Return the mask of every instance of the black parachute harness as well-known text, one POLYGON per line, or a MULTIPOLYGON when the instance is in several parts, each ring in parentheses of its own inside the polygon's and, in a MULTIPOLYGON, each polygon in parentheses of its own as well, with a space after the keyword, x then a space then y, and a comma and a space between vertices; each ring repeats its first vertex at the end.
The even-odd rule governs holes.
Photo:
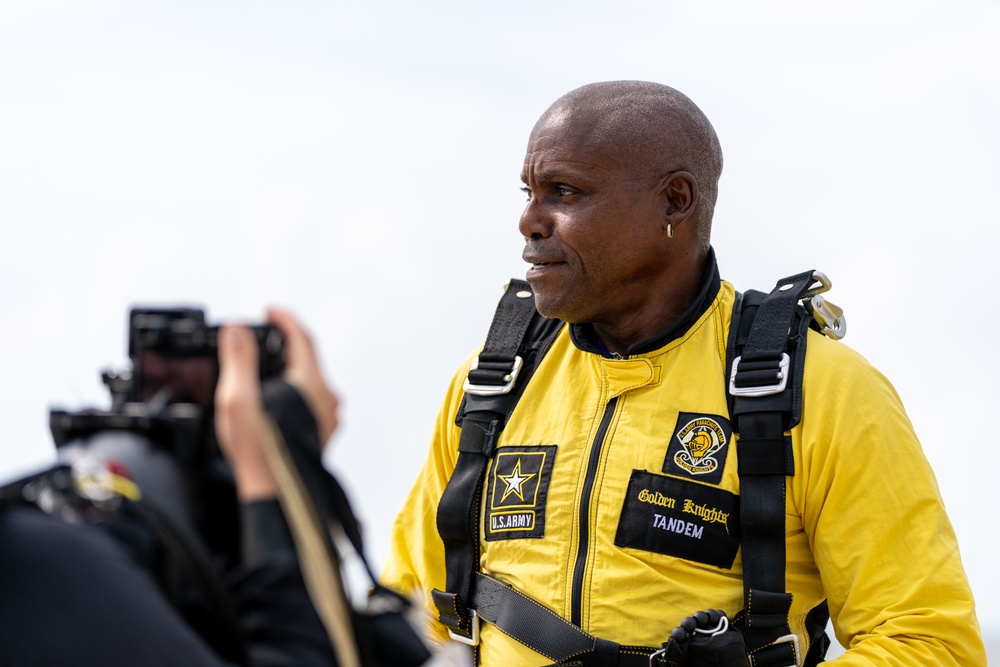
POLYGON ((541 316, 534 306, 534 295, 526 281, 512 279, 500 300, 483 349, 467 375, 463 405, 458 412, 461 429, 456 467, 442 495, 437 514, 437 526, 445 547, 446 590, 431 591, 440 619, 453 639, 473 646, 478 661, 479 622, 483 620, 562 667, 646 667, 686 665, 750 665, 754 667, 812 666, 822 660, 829 643, 824 631, 828 616, 825 602, 810 612, 805 622, 812 640, 808 655, 802 655, 797 636, 789 629, 790 594, 784 591, 785 549, 784 535, 785 477, 795 473, 789 431, 801 420, 802 380, 807 329, 811 327, 832 338, 843 338, 846 328, 842 310, 818 296, 830 288, 830 281, 819 271, 808 271, 779 281, 769 294, 752 290, 736 297, 727 351, 729 411, 738 439, 745 608, 731 622, 719 611, 701 612, 659 647, 627 646, 589 634, 512 587, 479 571, 479 539, 483 483, 500 435, 538 364, 564 323, 541 316), (723 662, 725 653, 714 654, 716 662, 695 661, 707 637, 715 637, 714 646, 738 644, 742 662, 723 662))

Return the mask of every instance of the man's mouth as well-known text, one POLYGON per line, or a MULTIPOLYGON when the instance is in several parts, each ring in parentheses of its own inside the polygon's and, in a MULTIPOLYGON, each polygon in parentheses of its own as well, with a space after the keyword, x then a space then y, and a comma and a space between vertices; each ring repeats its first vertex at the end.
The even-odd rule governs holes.
POLYGON ((542 267, 562 263, 562 261, 558 259, 539 255, 532 253, 525 252, 522 255, 522 260, 536 267, 542 267))
POLYGON ((561 257, 545 251, 536 245, 527 243, 522 253, 522 260, 530 265, 528 272, 529 274, 542 272, 550 268, 558 265, 565 264, 561 257))

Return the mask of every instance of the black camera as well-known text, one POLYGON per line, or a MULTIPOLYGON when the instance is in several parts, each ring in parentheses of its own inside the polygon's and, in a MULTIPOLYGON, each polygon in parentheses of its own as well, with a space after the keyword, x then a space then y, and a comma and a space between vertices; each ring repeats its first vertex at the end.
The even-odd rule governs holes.
MULTIPOLYGON (((214 425, 214 394, 218 379, 218 326, 210 326, 201 308, 131 308, 128 321, 128 370, 103 370, 102 379, 111 395, 109 409, 50 410, 49 423, 59 462, 55 468, 8 489, 67 521, 102 525, 134 559, 152 574, 168 598, 195 629, 223 655, 232 656, 236 644, 225 603, 210 573, 230 571, 239 561, 238 506, 232 472, 217 447, 214 425)), ((270 324, 250 325, 258 342, 261 380, 280 375, 285 365, 285 342, 280 330, 270 324)))
MULTIPOLYGON (((194 402, 209 408, 218 376, 217 356, 219 327, 207 325, 204 310, 193 308, 132 308, 129 317, 128 351, 132 364, 131 400, 143 402, 150 400, 165 389, 170 393, 161 398, 167 402, 194 402), (201 360, 202 366, 194 365, 201 360)), ((260 378, 265 379, 279 375, 285 366, 285 343, 281 331, 272 324, 250 325, 258 344, 260 364, 260 378)))
MULTIPOLYGON (((143 496, 180 526, 186 526, 205 540, 213 551, 228 552, 232 548, 235 519, 235 496, 230 470, 219 453, 214 431, 213 406, 215 389, 218 379, 218 326, 207 325, 204 310, 193 308, 141 308, 130 309, 128 324, 128 352, 132 367, 124 370, 103 370, 102 379, 111 394, 111 408, 74 411, 50 409, 49 424, 59 460, 70 465, 120 465, 143 492, 143 496)), ((285 365, 285 342, 280 330, 270 324, 251 325, 259 346, 261 379, 279 376, 285 365)))
MULTIPOLYGON (((62 521, 89 525, 113 538, 121 551, 152 576, 162 596, 227 664, 244 664, 255 641, 266 644, 270 635, 249 637, 241 624, 245 615, 258 625, 264 607, 280 623, 302 620, 302 604, 279 563, 247 563, 242 552, 240 510, 232 472, 216 446, 212 408, 218 376, 218 327, 206 324, 204 310, 189 308, 133 308, 129 315, 128 351, 132 368, 101 373, 111 396, 111 409, 50 410, 50 427, 60 461, 48 469, 0 487, 0 512, 6 504, 32 506, 62 521), (240 605, 260 596, 259 606, 244 611, 240 605)), ((288 461, 296 471, 296 498, 312 510, 288 515, 289 526, 302 526, 306 516, 311 545, 325 552, 317 561, 336 585, 308 591, 336 606, 337 621, 324 618, 325 631, 315 640, 330 634, 333 623, 351 625, 358 645, 340 644, 333 649, 338 656, 360 651, 365 665, 423 665, 431 655, 407 617, 408 601, 378 586, 364 555, 360 529, 341 486, 324 467, 314 422, 293 427, 303 406, 291 386, 275 383, 264 390, 275 425, 283 431, 275 446, 286 448, 288 461), (333 538, 343 536, 360 559, 373 585, 370 608, 364 612, 353 609, 337 575, 342 562, 333 538)), ((279 329, 269 325, 251 326, 259 346, 261 380, 279 375, 285 367, 285 343, 279 329)), ((248 523, 253 534, 281 529, 270 513, 248 523)), ((311 631, 296 627, 293 635, 314 642, 311 631)), ((283 655, 278 644, 259 655, 283 655)), ((150 594, 145 587, 134 594, 150 594)))

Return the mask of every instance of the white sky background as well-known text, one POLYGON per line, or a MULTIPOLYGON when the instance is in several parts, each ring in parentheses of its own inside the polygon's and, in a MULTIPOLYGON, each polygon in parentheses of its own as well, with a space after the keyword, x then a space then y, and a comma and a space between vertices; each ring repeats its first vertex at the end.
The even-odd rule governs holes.
POLYGON ((995 2, 708 2, 685 8, 668 0, 607 2, 93 2, 0 0, 0 470, 6 477, 52 460, 47 409, 108 406, 98 370, 126 364, 125 317, 131 304, 202 304, 212 320, 259 319, 266 304, 285 304, 305 319, 319 345, 325 368, 345 401, 331 457, 367 526, 370 555, 378 567, 387 552, 389 526, 426 452, 435 412, 454 368, 483 339, 503 282, 524 273, 516 224, 523 202, 518 178, 528 131, 550 101, 580 84, 609 79, 648 79, 676 86, 702 106, 719 133, 726 158, 714 238, 723 276, 742 288, 769 289, 780 276, 811 268, 823 269, 835 283, 830 298, 849 314, 848 342, 885 372, 902 396, 940 481, 978 601, 984 631, 1000 632, 995 471, 1000 465, 996 436, 998 362, 988 339, 1000 324, 994 299, 1000 168, 1000 6, 995 2))

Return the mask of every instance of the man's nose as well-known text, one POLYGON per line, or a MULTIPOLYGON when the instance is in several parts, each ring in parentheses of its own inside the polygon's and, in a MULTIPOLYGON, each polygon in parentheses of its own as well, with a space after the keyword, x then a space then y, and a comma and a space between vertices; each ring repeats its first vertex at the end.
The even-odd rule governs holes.
POLYGON ((545 238, 551 235, 552 231, 552 223, 544 208, 536 198, 532 196, 527 203, 521 215, 519 223, 519 230, 522 236, 526 239, 535 238, 545 238))

